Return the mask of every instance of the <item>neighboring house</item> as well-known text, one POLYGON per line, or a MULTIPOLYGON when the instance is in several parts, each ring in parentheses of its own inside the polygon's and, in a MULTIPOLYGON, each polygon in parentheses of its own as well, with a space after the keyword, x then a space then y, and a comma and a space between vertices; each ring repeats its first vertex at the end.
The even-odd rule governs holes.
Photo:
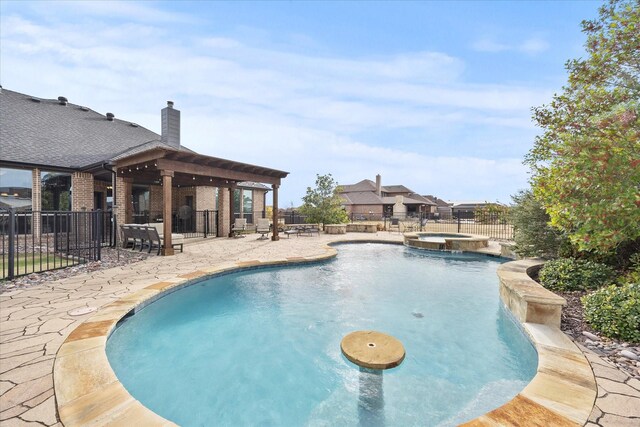
POLYGON ((366 179, 351 185, 342 185, 340 194, 344 201, 343 205, 349 214, 354 217, 369 218, 391 217, 418 216, 422 214, 435 213, 437 205, 431 200, 414 192, 403 185, 381 186, 381 175, 376 175, 376 182, 366 179))
MULTIPOLYGON (((161 112, 161 135, 134 123, 116 118, 112 113, 100 114, 86 107, 70 103, 64 96, 54 100, 40 98, 0 88, 0 190, 0 205, 35 211, 114 209, 118 223, 164 221, 165 235, 170 234, 172 222, 180 215, 195 211, 218 210, 218 235, 229 235, 234 217, 245 216, 251 223, 256 215, 262 216, 266 210, 265 193, 273 190, 274 210, 277 213, 277 194, 281 179, 287 176, 288 172, 199 154, 180 144, 180 113, 170 100, 161 112)), ((42 232, 38 218, 34 218, 32 233, 42 232)))
POLYGON ((505 205, 495 202, 478 201, 468 200, 462 201, 450 201, 448 202, 451 207, 452 213, 456 218, 467 219, 475 219, 475 212, 480 209, 483 209, 489 206, 493 206, 497 205, 501 206, 505 206, 505 205))
POLYGON ((450 204, 444 200, 432 195, 425 195, 425 197, 432 201, 436 204, 436 208, 435 217, 444 218, 450 218, 452 215, 452 209, 450 204))

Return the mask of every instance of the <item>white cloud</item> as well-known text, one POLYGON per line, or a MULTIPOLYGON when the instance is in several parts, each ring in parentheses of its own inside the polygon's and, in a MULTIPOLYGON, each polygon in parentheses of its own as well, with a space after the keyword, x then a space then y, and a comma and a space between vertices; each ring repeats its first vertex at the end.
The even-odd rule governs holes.
POLYGON ((532 37, 519 42, 499 42, 491 38, 485 37, 474 41, 471 45, 471 48, 476 51, 493 53, 508 52, 518 52, 532 55, 541 53, 548 50, 550 46, 548 42, 541 37, 532 37))
MULTIPOLYGON (((524 185, 525 177, 520 160, 500 153, 487 153, 487 157, 506 157, 496 161, 465 155, 465 148, 475 136, 447 140, 449 130, 476 127, 490 130, 496 140, 504 129, 520 129, 530 133, 529 108, 547 100, 550 93, 531 86, 469 84, 463 80, 464 61, 446 53, 421 51, 374 57, 347 58, 327 55, 323 57, 267 48, 215 33, 203 38, 180 32, 180 26, 168 32, 162 24, 170 18, 148 4, 127 4, 129 13, 136 15, 132 22, 118 23, 97 21, 44 24, 15 14, 1 17, 1 71, 4 87, 42 97, 66 96, 73 103, 84 104, 99 112, 110 112, 159 132, 159 111, 170 98, 182 112, 182 141, 200 153, 291 171, 282 188, 283 200, 297 204, 307 185, 313 184, 316 173, 331 173, 344 185, 381 173, 389 184, 404 184, 419 192, 437 194, 445 198, 505 198, 503 186, 524 185), (451 156, 435 156, 415 145, 409 152, 392 139, 382 144, 357 135, 415 128, 443 138, 431 143, 451 146, 451 156), (149 10, 159 12, 143 19, 138 16, 149 10)), ((109 9, 118 5, 90 5, 77 10, 92 17, 111 14, 126 15, 109 9)), ((532 53, 545 47, 534 40, 526 46, 532 53)), ((501 45, 485 42, 484 51, 502 49, 501 45)), ((176 20, 189 20, 188 15, 176 20)))

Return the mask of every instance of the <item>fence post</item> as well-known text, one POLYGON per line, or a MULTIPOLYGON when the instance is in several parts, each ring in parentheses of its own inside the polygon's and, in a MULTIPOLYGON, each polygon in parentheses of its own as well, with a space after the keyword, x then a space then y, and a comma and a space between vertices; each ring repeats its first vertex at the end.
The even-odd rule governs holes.
POLYGON ((461 222, 460 211, 458 212, 457 221, 457 233, 460 233, 461 227, 461 222))
POLYGON ((208 233, 209 219, 209 212, 210 211, 206 210, 203 212, 204 222, 204 238, 207 238, 208 233))
POLYGON ((14 278, 15 274, 15 220, 16 220, 14 208, 10 208, 9 211, 8 236, 8 274, 7 278, 10 280, 14 278))
POLYGON ((95 215, 95 219, 97 224, 97 234, 95 239, 95 243, 97 246, 96 251, 97 259, 95 260, 100 260, 101 258, 102 234, 103 232, 102 228, 103 222, 103 213, 101 210, 97 210, 95 215))

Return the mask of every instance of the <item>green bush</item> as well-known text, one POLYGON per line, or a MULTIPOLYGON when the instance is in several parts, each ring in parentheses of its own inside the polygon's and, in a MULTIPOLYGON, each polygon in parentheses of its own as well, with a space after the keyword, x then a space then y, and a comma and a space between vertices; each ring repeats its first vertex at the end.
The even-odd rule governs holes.
POLYGON ((640 253, 636 253, 630 257, 630 267, 626 274, 620 278, 618 282, 621 284, 640 284, 640 253))
POLYGON ((564 258, 547 262, 540 271, 539 276, 540 283, 546 288, 555 291, 574 291, 581 290, 596 289, 612 283, 615 277, 615 271, 607 265, 591 261, 571 258, 564 258))
POLYGON ((564 233, 549 224, 550 219, 543 206, 536 200, 531 191, 527 190, 512 196, 514 204, 509 211, 509 217, 514 226, 514 239, 516 244, 514 249, 517 254, 524 257, 535 257, 554 258, 571 255, 572 249, 569 239, 564 233))
POLYGON ((582 302, 584 306, 585 319, 594 329, 600 331, 606 336, 632 342, 640 342, 640 283, 629 283, 621 286, 612 285, 598 290, 582 298, 582 302))

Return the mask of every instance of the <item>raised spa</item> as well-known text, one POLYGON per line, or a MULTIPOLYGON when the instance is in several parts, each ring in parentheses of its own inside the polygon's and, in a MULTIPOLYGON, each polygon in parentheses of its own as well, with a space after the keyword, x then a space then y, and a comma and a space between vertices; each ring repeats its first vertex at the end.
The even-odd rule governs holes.
POLYGON ((155 301, 121 323, 106 343, 109 360, 120 381, 135 399, 163 417, 184 426, 213 425, 360 425, 374 409, 378 424, 453 426, 499 407, 516 395, 534 377, 538 358, 533 347, 500 302, 496 272, 501 260, 484 256, 413 250, 404 246, 376 244, 339 245, 336 260, 293 267, 273 267, 218 276, 184 288, 155 301), (356 330, 376 330, 401 340, 407 354, 400 366, 386 371, 376 408, 370 408, 359 392, 363 379, 362 372, 342 355, 340 344, 344 336, 356 330))
POLYGON ((490 238, 486 236, 458 233, 418 232, 420 233, 406 233, 404 236, 404 244, 410 247, 420 249, 441 250, 464 251, 475 251, 487 247, 490 238))

